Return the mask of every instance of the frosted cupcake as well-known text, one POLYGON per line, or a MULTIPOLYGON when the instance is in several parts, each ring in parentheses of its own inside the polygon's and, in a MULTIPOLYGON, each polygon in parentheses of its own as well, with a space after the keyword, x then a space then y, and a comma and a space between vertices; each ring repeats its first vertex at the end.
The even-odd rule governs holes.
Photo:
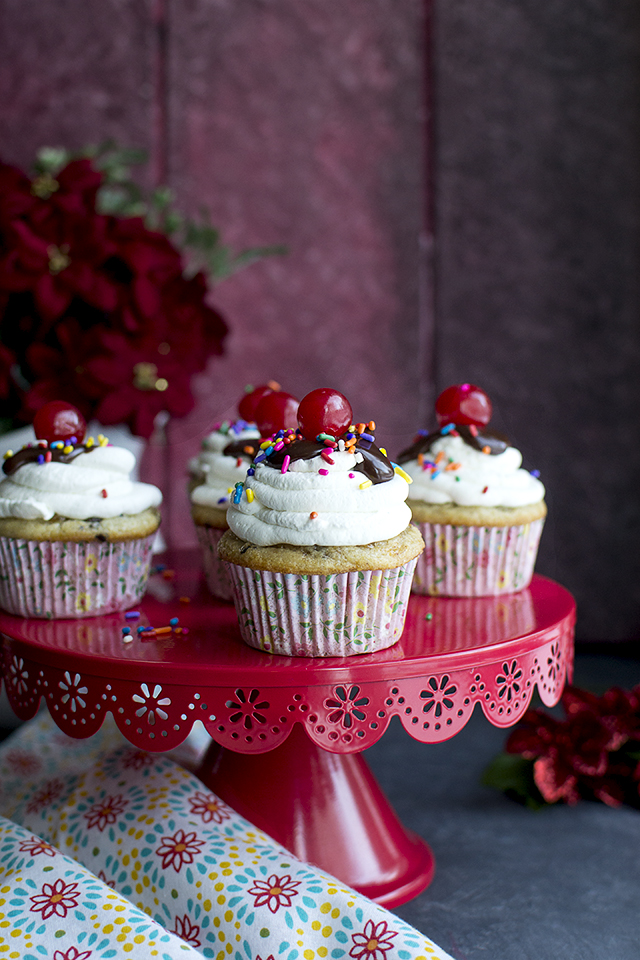
POLYGON ((490 400, 480 388, 466 384, 448 388, 438 398, 435 409, 440 429, 419 434, 412 446, 400 454, 398 461, 413 480, 409 500, 414 522, 424 537, 426 548, 417 565, 412 590, 422 594, 475 597, 513 593, 528 586, 532 577, 546 511, 545 490, 537 475, 522 468, 522 454, 487 428, 492 412, 490 400))
POLYGON ((3 466, 5 477, 0 483, 0 607, 16 615, 44 618, 85 617, 124 609, 137 603, 145 591, 154 537, 160 522, 161 491, 154 486, 129 479, 136 462, 131 451, 110 445, 105 437, 84 439, 85 423, 80 413, 68 404, 53 402, 40 409, 33 423, 37 440, 14 454, 8 451, 3 466))
POLYGON ((227 563, 233 585, 242 638, 251 646, 276 654, 318 657, 359 655, 392 646, 401 637, 415 562, 424 545, 418 531, 410 525, 411 513, 406 503, 408 479, 374 443, 374 423, 353 425, 351 408, 345 397, 335 391, 323 389, 308 394, 299 404, 299 430, 278 431, 263 447, 248 471, 245 482, 237 486, 228 514, 229 531, 220 539, 219 555, 227 563))
POLYGON ((294 420, 299 401, 280 390, 280 386, 272 381, 267 385, 249 389, 238 405, 239 419, 218 423, 203 441, 200 454, 189 462, 189 490, 192 516, 202 553, 204 570, 207 584, 212 594, 220 599, 230 600, 234 597, 225 566, 218 558, 217 547, 222 534, 228 529, 227 510, 236 483, 244 481, 247 470, 258 451, 262 437, 255 420, 261 401, 271 394, 279 394, 276 405, 285 406, 294 420))

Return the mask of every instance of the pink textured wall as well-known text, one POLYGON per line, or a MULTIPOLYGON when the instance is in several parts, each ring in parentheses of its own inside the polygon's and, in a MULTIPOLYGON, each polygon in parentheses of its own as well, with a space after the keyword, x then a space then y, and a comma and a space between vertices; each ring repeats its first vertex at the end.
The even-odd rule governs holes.
POLYGON ((421 0, 288 0, 276 4, 260 0, 60 0, 53 5, 29 0, 1 0, 0 152, 5 159, 27 165, 37 147, 46 143, 74 147, 113 135, 123 144, 147 147, 153 156, 148 175, 170 183, 183 209, 193 213, 204 205, 232 247, 286 243, 289 255, 257 264, 221 284, 213 295, 232 328, 225 353, 196 384, 200 404, 191 416, 169 427, 169 477, 152 455, 146 468, 170 489, 169 534, 177 544, 193 541, 183 483, 184 465, 211 422, 232 411, 245 383, 276 379, 298 396, 317 386, 335 386, 351 398, 357 419, 375 419, 390 451, 396 451, 425 419, 431 392, 430 319, 420 305, 419 282, 423 147, 422 83, 423 37, 421 0))

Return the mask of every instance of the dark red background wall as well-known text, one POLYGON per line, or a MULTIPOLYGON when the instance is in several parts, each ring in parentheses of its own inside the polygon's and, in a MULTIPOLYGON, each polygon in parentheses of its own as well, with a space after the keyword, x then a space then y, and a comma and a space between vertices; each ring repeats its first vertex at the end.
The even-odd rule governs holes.
POLYGON ((351 397, 358 417, 373 419, 393 452, 428 420, 434 393, 453 381, 479 381, 493 396, 497 419, 547 483, 550 518, 543 537, 538 568, 569 586, 579 599, 579 637, 594 640, 632 640, 640 635, 640 297, 637 278, 640 231, 640 8, 635 1, 433 0, 348 0, 0 0, 0 156, 26 167, 43 143, 77 147, 109 137, 149 150, 148 183, 167 182, 189 213, 204 205, 234 247, 285 242, 290 254, 258 264, 219 285, 213 296, 232 326, 227 352, 197 383, 199 406, 191 417, 170 426, 170 536, 179 543, 193 540, 183 485, 183 466, 212 420, 230 412, 245 383, 274 378, 299 396, 317 385, 334 385, 351 397), (425 46, 427 14, 433 14, 432 45, 425 46))

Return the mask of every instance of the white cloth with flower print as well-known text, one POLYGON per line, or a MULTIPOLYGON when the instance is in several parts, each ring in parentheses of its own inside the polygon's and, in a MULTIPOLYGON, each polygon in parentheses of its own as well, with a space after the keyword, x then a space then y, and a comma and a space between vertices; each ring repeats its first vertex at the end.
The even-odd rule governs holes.
MULTIPOLYGON (((28 960, 102 960, 106 958, 211 958, 223 960, 452 960, 446 953, 399 918, 310 865, 300 861, 229 808, 169 755, 145 753, 127 744, 109 717, 97 735, 80 742, 60 733, 47 713, 41 713, 0 744, 0 893, 0 956, 28 960)), ((181 760, 188 761, 188 749, 180 751, 181 760)))

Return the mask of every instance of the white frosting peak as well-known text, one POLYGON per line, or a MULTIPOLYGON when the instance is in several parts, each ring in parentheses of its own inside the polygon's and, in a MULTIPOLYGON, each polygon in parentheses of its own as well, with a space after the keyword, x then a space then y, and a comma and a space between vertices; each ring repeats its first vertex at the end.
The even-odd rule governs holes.
POLYGON ((228 445, 244 439, 251 440, 261 437, 255 425, 243 421, 237 421, 225 426, 226 430, 215 430, 203 440, 201 453, 189 462, 189 473, 195 478, 202 481, 191 493, 192 503, 207 506, 213 506, 226 510, 229 500, 229 488, 233 488, 236 482, 244 480, 248 464, 243 458, 238 465, 239 458, 232 456, 225 456, 223 452, 228 445))
POLYGON ((160 504, 163 498, 160 490, 152 485, 130 480, 130 474, 135 466, 135 457, 128 449, 112 446, 97 446, 76 456, 69 463, 53 461, 41 464, 28 461, 0 483, 0 517, 49 520, 56 515, 68 519, 85 520, 92 517, 105 519, 123 515, 133 515, 160 504))
POLYGON ((452 503, 464 506, 518 507, 538 503, 544 498, 545 489, 542 483, 525 469, 521 468, 522 456, 518 449, 508 446, 501 454, 487 454, 473 448, 459 436, 446 435, 434 441, 429 452, 424 455, 425 465, 421 465, 417 460, 404 463, 403 468, 413 479, 409 499, 431 503, 452 503), (443 454, 435 470, 428 466, 439 454, 443 454))
POLYGON ((229 526, 240 538, 261 546, 285 543, 292 545, 344 546, 363 545, 392 538, 401 533, 409 524, 412 513, 405 502, 409 488, 405 479, 396 472, 390 480, 375 484, 369 483, 362 472, 355 470, 358 455, 334 449, 331 453, 332 465, 319 456, 306 460, 293 460, 286 472, 264 463, 255 466, 255 475, 247 477, 240 501, 230 505, 227 515, 229 526))

